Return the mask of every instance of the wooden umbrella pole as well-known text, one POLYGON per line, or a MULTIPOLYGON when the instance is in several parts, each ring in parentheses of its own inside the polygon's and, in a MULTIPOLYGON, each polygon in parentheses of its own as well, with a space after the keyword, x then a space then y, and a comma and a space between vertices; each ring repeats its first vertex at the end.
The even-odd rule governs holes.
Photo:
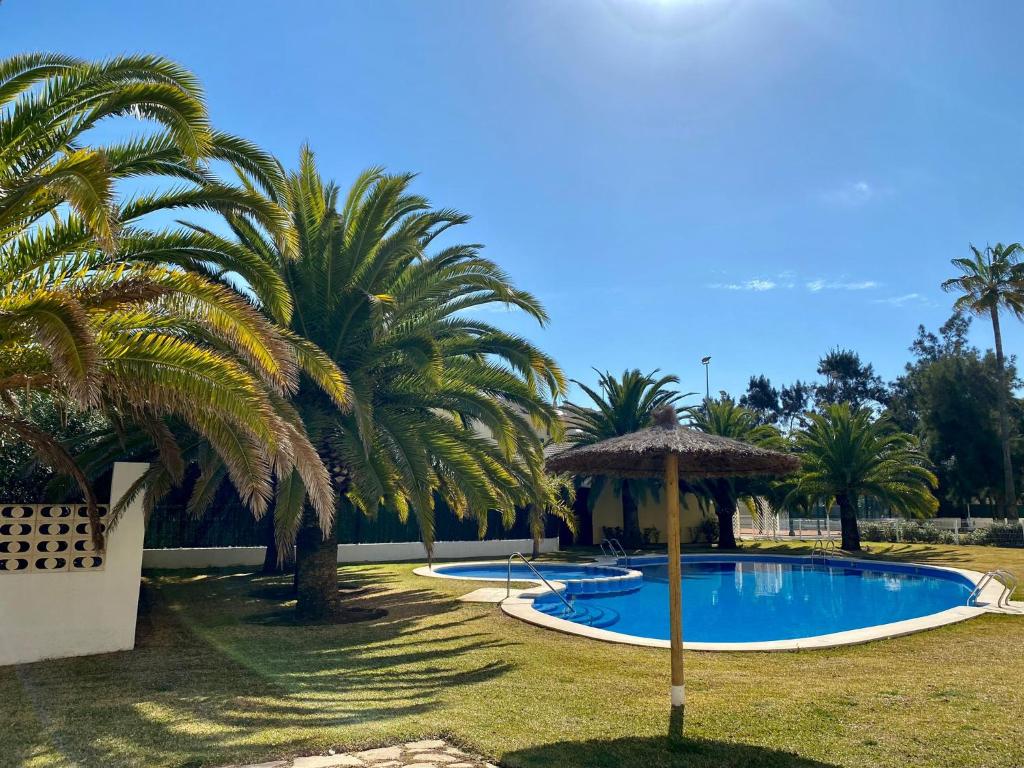
POLYGON ((685 685, 683 653, 682 612, 682 586, 680 552, 680 513, 678 456, 672 452, 665 456, 665 494, 667 510, 667 530, 670 634, 671 658, 671 699, 672 707, 682 709, 685 705, 685 685))

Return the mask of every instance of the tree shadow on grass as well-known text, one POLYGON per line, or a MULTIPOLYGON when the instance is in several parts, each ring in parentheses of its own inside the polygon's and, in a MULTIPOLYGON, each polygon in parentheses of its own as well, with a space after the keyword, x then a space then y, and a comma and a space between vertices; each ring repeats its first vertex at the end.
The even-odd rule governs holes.
MULTIPOLYGON (((265 600, 277 603, 287 603, 295 600, 295 590, 292 577, 275 575, 272 582, 258 585, 248 593, 249 597, 261 600, 265 600), (283 577, 286 581, 280 581, 283 577)), ((338 585, 339 597, 343 599, 359 596, 367 589, 367 583, 363 581, 348 580, 343 582, 339 580, 338 585)))
POLYGON ((901 562, 909 562, 928 563, 940 565, 968 565, 977 559, 976 554, 950 546, 920 544, 910 545, 904 544, 866 543, 867 549, 852 554, 857 557, 868 559, 891 560, 901 562))
POLYGON ((202 766, 267 756, 260 735, 272 730, 276 755, 309 751, 327 731, 367 722, 409 721, 430 712, 453 690, 486 683, 508 672, 512 665, 480 650, 502 644, 474 629, 472 616, 450 622, 434 618, 458 605, 450 598, 419 590, 395 591, 374 590, 371 600, 390 610, 385 618, 347 626, 278 627, 250 622, 248 612, 262 604, 266 613, 275 607, 248 597, 256 580, 249 574, 218 573, 178 579, 169 577, 143 587, 135 651, 47 662, 17 667, 18 691, 35 714, 41 733, 31 735, 24 750, 54 749, 69 762, 91 767, 137 764, 141 754, 147 765, 202 766))
POLYGON ((392 631, 402 633, 409 623, 406 619, 411 612, 420 617, 451 611, 458 603, 428 588, 395 590, 387 586, 394 578, 377 578, 372 574, 354 572, 345 574, 344 580, 339 582, 339 595, 341 602, 341 614, 336 620, 304 622, 297 619, 295 612, 295 598, 291 588, 291 576, 261 577, 258 588, 248 591, 249 597, 258 599, 261 603, 249 602, 256 610, 245 618, 245 622, 270 626, 314 626, 328 624, 342 625, 372 622, 377 629, 390 624, 392 631), (394 621, 389 621, 390 614, 399 609, 401 614, 394 621))
POLYGON ((837 768, 834 764, 801 757, 796 754, 752 745, 690 738, 672 739, 665 737, 603 739, 552 743, 508 753, 502 756, 502 765, 511 768, 837 768))

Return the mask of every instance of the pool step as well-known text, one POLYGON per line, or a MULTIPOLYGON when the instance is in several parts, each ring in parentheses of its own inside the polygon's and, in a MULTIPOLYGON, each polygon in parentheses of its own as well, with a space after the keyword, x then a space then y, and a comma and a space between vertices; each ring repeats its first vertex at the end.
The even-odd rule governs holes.
POLYGON ((633 570, 623 570, 622 573, 610 576, 592 576, 582 579, 559 579, 566 587, 566 595, 605 595, 624 594, 638 590, 643 586, 643 573, 633 570))
POLYGON ((559 602, 552 603, 548 602, 541 603, 537 601, 533 606, 538 610, 553 616, 570 620, 574 622, 598 628, 605 628, 614 624, 619 620, 619 613, 609 608, 589 604, 584 601, 574 601, 574 609, 572 615, 568 615, 568 610, 559 602))

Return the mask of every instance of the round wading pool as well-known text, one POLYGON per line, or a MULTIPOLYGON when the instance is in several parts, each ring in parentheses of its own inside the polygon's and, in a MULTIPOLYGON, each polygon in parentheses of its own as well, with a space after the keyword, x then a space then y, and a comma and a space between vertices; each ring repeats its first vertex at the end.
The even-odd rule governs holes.
MULTIPOLYGON (((744 555, 695 555, 682 558, 683 630, 685 647, 697 650, 778 650, 842 645, 904 634, 969 618, 985 609, 967 605, 979 574, 937 567, 838 558, 744 555)), ((567 591, 572 609, 550 591, 539 590, 502 603, 504 612, 538 625, 610 641, 668 648, 669 631, 667 558, 631 558, 629 566, 640 573, 639 583, 629 590, 610 592, 585 591, 577 594, 567 591)))
MULTIPOLYGON (((627 567, 580 564, 534 563, 533 567, 549 582, 556 582, 564 587, 563 592, 568 595, 609 594, 622 594, 639 589, 643 583, 643 575, 638 571, 627 567)), ((507 561, 463 563, 434 566, 429 575, 450 578, 506 582, 510 573, 507 561)), ((516 582, 543 583, 528 566, 520 561, 511 564, 511 581, 516 582)))

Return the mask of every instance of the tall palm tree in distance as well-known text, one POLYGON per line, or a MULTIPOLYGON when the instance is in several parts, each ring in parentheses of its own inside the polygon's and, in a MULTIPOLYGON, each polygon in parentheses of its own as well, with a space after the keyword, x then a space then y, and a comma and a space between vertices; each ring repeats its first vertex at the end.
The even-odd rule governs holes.
POLYGON ((1010 424, 1008 401, 1010 386, 1004 355, 999 315, 1002 310, 1008 310, 1019 320, 1024 319, 1024 266, 1021 262, 1022 246, 1017 243, 1006 245, 1000 243, 983 251, 971 245, 972 257, 953 259, 952 264, 961 272, 960 276, 943 281, 942 287, 945 291, 960 293, 954 303, 955 309, 979 316, 988 315, 992 323, 997 364, 1002 379, 997 401, 1004 480, 1003 496, 1001 505, 1004 515, 1016 519, 1018 515, 1016 492, 1011 459, 1010 424))
MULTIPOLYGON (((662 405, 671 405, 686 396, 668 387, 680 381, 675 375, 658 376, 658 369, 644 375, 639 369, 625 370, 619 379, 609 372, 599 373, 598 391, 580 382, 575 382, 592 401, 587 406, 567 402, 563 408, 566 419, 568 441, 576 445, 585 445, 632 432, 651 426, 653 412, 662 405)), ((638 509, 639 500, 648 489, 642 480, 615 479, 613 488, 621 500, 622 510, 624 545, 635 548, 642 543, 638 509)), ((603 488, 604 478, 596 477, 588 498, 596 501, 603 488)))

